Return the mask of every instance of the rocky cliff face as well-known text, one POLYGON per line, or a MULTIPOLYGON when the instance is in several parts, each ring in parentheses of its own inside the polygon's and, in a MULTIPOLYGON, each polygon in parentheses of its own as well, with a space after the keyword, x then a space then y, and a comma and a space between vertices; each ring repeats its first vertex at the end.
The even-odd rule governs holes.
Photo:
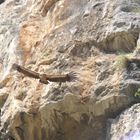
POLYGON ((140 105, 138 104, 133 105, 130 109, 128 109, 125 111, 115 119, 110 119, 108 122, 109 126, 108 129, 109 127, 108 131, 109 129, 108 139, 114 140, 118 139, 123 140, 139 140, 140 138, 140 134, 139 127, 140 129, 139 118, 139 109, 140 105), (119 135, 122 134, 124 135, 119 135))
POLYGON ((0 67, 0 106, 1 110, 0 121, 0 139, 5 140, 94 140, 116 140, 125 138, 127 133, 129 137, 133 129, 139 128, 137 113, 140 104, 134 105, 139 102, 140 74, 140 61, 139 57, 140 37, 140 0, 47 0, 6 0, 0 2, 0 67), (42 73, 54 74, 59 73, 63 74, 72 71, 77 73, 78 80, 74 82, 70 82, 60 84, 58 83, 41 84, 38 80, 27 77, 13 70, 12 63, 17 63, 30 69, 42 73), (135 119, 135 127, 130 127, 135 119), (122 113, 125 109, 131 107, 131 108, 122 113), (130 120, 134 114, 136 117, 130 120), (130 116, 126 117, 127 113, 130 116))

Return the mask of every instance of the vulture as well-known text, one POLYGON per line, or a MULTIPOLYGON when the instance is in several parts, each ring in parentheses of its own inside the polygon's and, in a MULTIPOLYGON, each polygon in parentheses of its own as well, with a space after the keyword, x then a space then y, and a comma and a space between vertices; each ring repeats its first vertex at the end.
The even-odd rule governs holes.
POLYGON ((37 79, 39 79, 40 82, 46 84, 50 83, 47 81, 54 82, 71 82, 76 80, 77 78, 76 73, 72 72, 71 72, 67 74, 61 74, 53 75, 55 74, 50 75, 46 74, 41 74, 39 73, 28 69, 15 63, 14 63, 12 67, 15 71, 16 70, 21 73, 25 75, 26 76, 37 79))

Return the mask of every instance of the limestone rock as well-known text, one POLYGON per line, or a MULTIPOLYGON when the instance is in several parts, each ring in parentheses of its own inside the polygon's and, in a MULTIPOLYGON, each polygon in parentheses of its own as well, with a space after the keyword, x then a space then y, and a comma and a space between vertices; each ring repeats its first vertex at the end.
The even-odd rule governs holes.
POLYGON ((139 113, 140 105, 138 104, 133 105, 131 108, 130 108, 124 111, 121 115, 114 119, 109 120, 110 127, 108 128, 110 128, 108 138, 108 140, 112 140, 123 139, 121 140, 133 139, 135 140, 140 138, 140 134, 139 129, 140 128, 139 121, 140 117, 139 119, 139 113))
POLYGON ((139 8, 140 4, 139 0, 118 0, 114 1, 110 0, 28 0, 6 0, 0 4, 0 68, 0 107, 1 111, 0 118, 0 139, 5 140, 65 140, 104 140, 107 134, 107 129, 111 135, 107 138, 115 138, 117 134, 112 126, 109 131, 106 124, 109 118, 113 118, 119 115, 125 109, 131 105, 139 102, 139 98, 135 97, 135 93, 139 91, 140 83, 140 69, 139 58, 134 55, 128 53, 137 51, 139 42, 140 22, 139 8), (57 73, 62 74, 72 71, 77 73, 78 80, 70 83, 57 83, 41 84, 37 79, 33 79, 15 71, 11 68, 13 63, 17 63, 40 73, 56 74, 57 73), (120 54, 127 58, 117 63, 117 59, 120 54), (123 64, 123 68, 118 66, 123 64))

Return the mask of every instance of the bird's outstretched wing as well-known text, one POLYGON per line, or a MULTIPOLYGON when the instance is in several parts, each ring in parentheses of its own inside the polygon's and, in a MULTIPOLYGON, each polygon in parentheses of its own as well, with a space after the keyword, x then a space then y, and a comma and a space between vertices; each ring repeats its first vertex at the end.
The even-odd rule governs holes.
POLYGON ((71 82, 77 80, 77 78, 76 73, 72 72, 69 72, 71 73, 60 75, 61 74, 57 75, 50 75, 44 74, 40 75, 40 81, 42 81, 42 82, 47 80, 53 82, 71 82))
POLYGON ((12 68, 16 70, 21 73, 22 73, 27 76, 32 78, 39 79, 40 79, 40 81, 41 83, 48 84, 48 81, 55 82, 69 82, 77 80, 77 76, 76 73, 72 72, 68 73, 69 74, 65 74, 59 75, 61 74, 57 75, 54 75, 40 74, 34 71, 32 71, 24 67, 14 63, 12 67, 14 67, 12 68))
POLYGON ((14 69, 21 73, 22 73, 27 76, 32 78, 39 79, 39 73, 36 72, 28 69, 15 63, 14 63, 12 67, 14 69))

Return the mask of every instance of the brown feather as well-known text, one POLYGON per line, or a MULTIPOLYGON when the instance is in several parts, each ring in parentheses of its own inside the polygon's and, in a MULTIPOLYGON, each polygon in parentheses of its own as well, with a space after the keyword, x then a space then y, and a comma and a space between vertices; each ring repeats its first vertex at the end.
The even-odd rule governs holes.
POLYGON ((75 81, 77 78, 76 74, 72 72, 67 74, 61 75, 44 75, 44 76, 48 81, 55 82, 68 82, 75 81))
POLYGON ((75 81, 77 78, 76 74, 73 72, 67 73, 69 74, 59 75, 54 75, 40 74, 36 72, 30 70, 24 67, 14 63, 12 67, 14 67, 12 68, 16 70, 21 73, 22 73, 27 76, 32 78, 41 79, 39 80, 41 83, 48 84, 48 81, 55 82, 68 82, 75 81))
POLYGON ((24 67, 14 63, 12 67, 14 69, 21 73, 22 73, 27 76, 33 78, 39 79, 39 73, 32 71, 24 67))

